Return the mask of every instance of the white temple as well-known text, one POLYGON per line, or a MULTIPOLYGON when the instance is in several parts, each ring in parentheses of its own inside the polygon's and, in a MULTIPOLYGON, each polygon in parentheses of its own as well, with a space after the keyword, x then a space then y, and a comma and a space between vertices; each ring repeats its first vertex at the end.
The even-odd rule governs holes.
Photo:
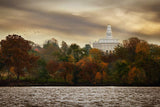
POLYGON ((112 36, 112 32, 111 25, 108 25, 107 27, 106 38, 100 39, 99 40, 99 41, 93 43, 93 48, 96 48, 108 53, 112 53, 113 52, 115 47, 119 44, 118 39, 113 39, 112 36))

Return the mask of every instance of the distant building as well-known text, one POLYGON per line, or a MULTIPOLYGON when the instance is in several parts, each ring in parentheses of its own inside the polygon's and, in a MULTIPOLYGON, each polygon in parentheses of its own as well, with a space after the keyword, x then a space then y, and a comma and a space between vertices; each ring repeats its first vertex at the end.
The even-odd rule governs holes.
POLYGON ((112 53, 113 52, 115 47, 119 44, 118 39, 113 39, 112 36, 112 32, 111 25, 108 25, 107 27, 106 38, 100 39, 98 39, 100 40, 93 43, 93 48, 96 48, 108 53, 112 53))

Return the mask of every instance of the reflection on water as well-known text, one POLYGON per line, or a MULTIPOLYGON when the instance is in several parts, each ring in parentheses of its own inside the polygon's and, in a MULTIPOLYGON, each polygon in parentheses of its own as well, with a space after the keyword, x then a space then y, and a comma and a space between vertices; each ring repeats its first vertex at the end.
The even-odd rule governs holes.
POLYGON ((158 87, 0 87, 0 107, 5 107, 7 106, 12 107, 23 106, 27 107, 34 106, 47 107, 45 106, 58 107, 62 106, 61 107, 65 106, 69 107, 76 106, 83 106, 88 107, 88 106, 92 107, 97 106, 155 106, 159 107, 160 105, 160 88, 158 87))

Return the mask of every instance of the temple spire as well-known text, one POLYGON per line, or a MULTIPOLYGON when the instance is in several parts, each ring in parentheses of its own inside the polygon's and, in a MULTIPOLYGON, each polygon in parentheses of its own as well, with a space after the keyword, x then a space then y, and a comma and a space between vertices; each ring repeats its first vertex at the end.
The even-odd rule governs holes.
POLYGON ((107 39, 112 39, 112 32, 111 25, 107 25, 107 30, 106 35, 107 39))

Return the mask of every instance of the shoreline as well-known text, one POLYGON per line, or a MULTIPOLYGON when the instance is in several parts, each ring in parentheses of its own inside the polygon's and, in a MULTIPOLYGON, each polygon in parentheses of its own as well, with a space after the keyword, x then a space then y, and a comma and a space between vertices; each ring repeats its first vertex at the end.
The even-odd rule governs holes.
POLYGON ((124 87, 160 87, 160 84, 131 84, 117 83, 113 83, 107 82, 109 83, 105 82, 107 83, 97 83, 95 84, 82 82, 71 84, 64 82, 49 82, 45 81, 47 82, 42 81, 44 82, 32 81, 22 81, 18 80, 20 81, 14 80, 8 81, 2 80, 4 81, 0 81, 0 87, 24 87, 28 86, 26 87, 39 86, 62 86, 73 87, 71 86, 75 87, 79 87, 80 86, 85 87, 89 86, 90 87, 100 87, 98 86, 102 87, 105 86, 103 87, 107 86, 124 87))

